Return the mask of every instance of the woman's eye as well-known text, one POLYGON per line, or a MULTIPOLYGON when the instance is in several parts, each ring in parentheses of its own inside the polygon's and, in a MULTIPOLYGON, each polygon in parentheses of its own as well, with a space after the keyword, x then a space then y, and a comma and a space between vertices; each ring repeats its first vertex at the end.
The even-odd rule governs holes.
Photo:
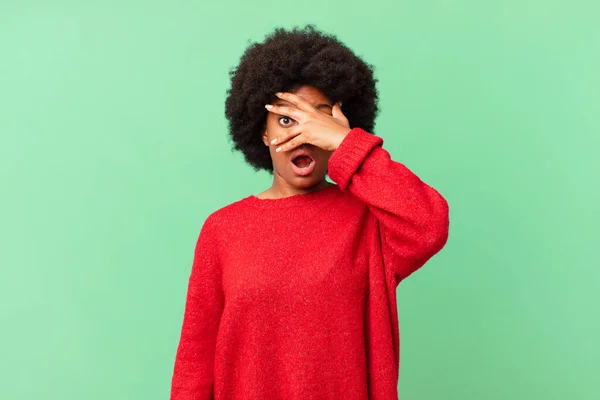
POLYGON ((278 120, 281 125, 286 126, 291 125, 292 121, 295 121, 291 118, 286 116, 280 116, 278 120), (283 124, 282 122, 283 120, 283 124))

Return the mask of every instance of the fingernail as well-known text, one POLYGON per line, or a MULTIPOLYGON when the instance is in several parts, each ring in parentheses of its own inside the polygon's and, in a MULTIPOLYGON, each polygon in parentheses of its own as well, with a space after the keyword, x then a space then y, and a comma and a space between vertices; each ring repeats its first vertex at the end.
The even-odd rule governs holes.
POLYGON ((284 93, 280 92, 276 92, 275 94, 276 96, 280 96, 284 93))
POLYGON ((274 138, 271 142, 271 144, 275 144, 276 143, 278 139, 276 138, 274 138))
POLYGON ((265 107, 267 109, 271 109, 274 107, 272 105, 268 104, 266 104, 265 107))
POLYGON ((281 147, 277 147, 279 148, 276 148, 276 152, 279 152, 281 149, 281 147))

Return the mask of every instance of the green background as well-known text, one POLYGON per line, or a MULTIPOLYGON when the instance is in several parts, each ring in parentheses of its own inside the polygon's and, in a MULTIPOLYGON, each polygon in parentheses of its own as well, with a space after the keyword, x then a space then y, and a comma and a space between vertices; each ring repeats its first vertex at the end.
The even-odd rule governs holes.
POLYGON ((167 399, 194 247, 202 222, 215 209, 270 187, 270 175, 253 172, 230 147, 223 107, 230 71, 250 41, 259 41, 275 27, 313 24, 335 35, 376 68, 381 110, 374 132, 384 138, 386 150, 446 196, 450 206, 451 234, 445 248, 397 288, 401 346, 400 399, 599 399, 600 277, 597 249, 599 239, 600 59, 597 1, 390 1, 301 2, 85 1, 56 1, 2 1, 0 7, 0 75, 1 270, 0 397, 4 399, 167 399))

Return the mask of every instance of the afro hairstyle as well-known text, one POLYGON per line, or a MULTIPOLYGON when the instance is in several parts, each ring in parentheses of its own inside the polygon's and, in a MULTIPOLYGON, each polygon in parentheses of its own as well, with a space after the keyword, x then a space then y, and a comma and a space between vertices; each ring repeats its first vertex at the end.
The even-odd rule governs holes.
POLYGON ((247 163, 251 165, 255 171, 266 170, 272 173, 273 167, 269 149, 262 141, 262 136, 266 123, 267 111, 263 105, 276 101, 275 92, 292 92, 300 85, 310 85, 319 89, 334 102, 342 101, 344 114, 348 119, 351 127, 359 127, 369 132, 373 132, 375 120, 378 113, 378 95, 373 71, 374 67, 364 61, 333 35, 321 32, 312 24, 307 24, 304 28, 294 27, 288 31, 280 27, 266 35, 263 43, 251 43, 244 52, 237 67, 232 68, 229 72, 231 79, 231 88, 227 90, 225 105, 225 115, 228 121, 230 136, 233 142, 232 151, 241 151, 247 163))

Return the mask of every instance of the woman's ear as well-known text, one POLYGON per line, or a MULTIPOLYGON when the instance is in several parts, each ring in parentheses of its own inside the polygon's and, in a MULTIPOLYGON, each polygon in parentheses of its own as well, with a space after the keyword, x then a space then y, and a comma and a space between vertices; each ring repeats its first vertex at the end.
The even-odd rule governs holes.
POLYGON ((264 144, 268 147, 269 145, 268 137, 267 132, 266 126, 263 131, 262 139, 264 144))

